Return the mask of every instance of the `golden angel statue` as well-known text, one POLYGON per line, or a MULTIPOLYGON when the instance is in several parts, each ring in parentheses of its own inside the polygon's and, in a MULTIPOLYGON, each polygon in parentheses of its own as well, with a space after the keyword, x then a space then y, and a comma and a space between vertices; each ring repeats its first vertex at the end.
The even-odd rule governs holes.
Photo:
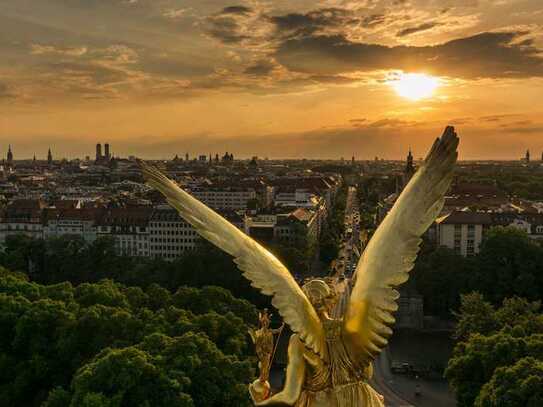
POLYGON ((254 344, 255 344, 257 356, 259 360, 259 365, 260 373, 259 378, 255 381, 250 389, 252 397, 260 401, 265 399, 269 396, 270 387, 268 382, 270 373, 271 365, 275 352, 277 344, 274 340, 274 335, 280 335, 284 327, 284 323, 279 329, 272 329, 269 326, 271 317, 266 308, 259 316, 260 328, 257 330, 250 329, 249 333, 254 344))
POLYGON ((271 301, 293 333, 289 341, 287 369, 284 388, 275 394, 255 396, 258 392, 253 383, 249 388, 256 406, 289 405, 299 407, 384 407, 383 398, 367 383, 372 374, 372 361, 386 345, 391 334, 399 294, 396 288, 407 280, 419 250, 422 235, 440 213, 444 203, 444 196, 450 185, 457 156, 458 139, 453 127, 448 126, 441 137, 436 140, 427 156, 369 242, 357 265, 354 282, 344 315, 340 318, 330 317, 330 300, 335 301, 333 290, 323 279, 310 280, 300 287, 283 264, 262 246, 182 189, 153 167, 140 162, 148 184, 162 192, 169 203, 179 211, 180 215, 198 231, 200 235, 231 255, 245 277, 264 294, 272 297, 271 301))

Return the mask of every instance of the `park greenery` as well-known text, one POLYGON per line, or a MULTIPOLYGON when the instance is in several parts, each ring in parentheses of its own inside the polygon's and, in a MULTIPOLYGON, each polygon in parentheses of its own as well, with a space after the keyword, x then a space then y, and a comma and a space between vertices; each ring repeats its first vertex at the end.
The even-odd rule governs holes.
MULTIPOLYGON (((252 287, 237 268, 231 257, 208 243, 202 242, 198 250, 186 253, 173 261, 123 256, 116 253, 114 240, 110 238, 101 238, 91 242, 85 242, 80 236, 65 236, 47 239, 34 239, 21 235, 9 236, 0 255, 0 265, 10 270, 28 273, 32 281, 43 284, 55 284, 67 281, 75 285, 87 282, 96 282, 107 278, 126 285, 145 289, 152 284, 156 284, 174 293, 180 286, 202 287, 213 285, 222 287, 231 291, 234 296, 245 299, 260 307, 269 306, 269 300, 252 287)), ((291 258, 279 254, 287 260, 291 258)), ((291 257, 296 258, 288 252, 291 257)))
POLYGON ((543 294, 543 247, 528 237, 525 232, 515 228, 496 227, 487 231, 478 254, 468 257, 464 257, 445 247, 434 247, 426 240, 416 262, 409 285, 417 290, 424 298, 425 313, 450 319, 453 311, 458 309, 460 302, 460 295, 476 291, 480 293, 494 305, 498 305, 506 298, 517 296, 533 301, 541 299, 543 294))
POLYGON ((519 406, 534 407, 543 405, 543 317, 540 301, 531 302, 519 297, 506 298, 498 308, 494 306, 479 293, 470 293, 462 296, 455 333, 458 342, 449 361, 445 374, 456 393, 459 407, 471 407, 519 406))
MULTIPOLYGON (((65 236, 43 240, 18 235, 8 237, 0 254, 0 331, 0 406, 84 406, 88 407, 157 406, 243 406, 249 403, 246 385, 254 376, 255 359, 247 335, 248 327, 257 323, 256 308, 270 307, 269 298, 262 295, 243 277, 230 256, 203 241, 197 250, 172 261, 122 256, 116 253, 114 240, 105 237, 88 243, 78 236, 65 236)), ((301 270, 309 261, 302 245, 293 244, 288 247, 277 245, 271 248, 290 269, 301 270)))
POLYGON ((46 285, 30 282, 27 275, 1 268, 0 276, 0 405, 5 406, 88 407, 156 406, 249 406, 246 385, 254 375, 253 360, 246 336, 248 327, 256 323, 256 308, 248 302, 235 298, 225 289, 217 287, 194 288, 180 287, 173 293, 153 283, 144 289, 107 280, 75 286, 68 282, 46 285))

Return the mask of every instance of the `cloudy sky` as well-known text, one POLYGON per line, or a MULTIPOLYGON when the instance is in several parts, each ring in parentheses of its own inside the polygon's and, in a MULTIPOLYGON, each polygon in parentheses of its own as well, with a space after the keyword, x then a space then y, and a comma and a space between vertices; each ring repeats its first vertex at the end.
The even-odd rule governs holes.
POLYGON ((16 157, 44 156, 50 145, 57 157, 92 155, 95 143, 109 141, 115 154, 167 159, 174 155, 231 151, 238 156, 337 158, 341 156, 401 158, 411 145, 417 157, 424 154, 430 143, 448 123, 456 126, 461 138, 461 158, 519 158, 528 147, 538 158, 543 150, 543 2, 539 0, 281 0, 275 1, 159 0, 0 0, 0 156, 11 142, 16 157), (390 84, 403 73, 422 73, 440 82, 432 96, 416 101, 400 96, 390 84))

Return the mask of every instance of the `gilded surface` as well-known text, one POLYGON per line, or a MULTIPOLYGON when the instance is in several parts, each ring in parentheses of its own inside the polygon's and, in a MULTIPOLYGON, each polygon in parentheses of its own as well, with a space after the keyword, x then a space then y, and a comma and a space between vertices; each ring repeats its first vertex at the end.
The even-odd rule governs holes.
MULTIPOLYGON (((331 312, 339 299, 333 285, 318 279, 310 280, 300 287, 286 268, 275 256, 212 210, 184 191, 155 168, 141 161, 142 168, 148 183, 163 193, 169 203, 206 239, 231 255, 245 277, 265 294, 271 296, 273 305, 294 333, 290 338, 288 352, 289 359, 284 388, 275 394, 270 393, 268 379, 271 362, 270 351, 273 347, 273 334, 266 330, 253 333, 260 364, 260 376, 248 387, 251 397, 257 406, 287 405, 301 407, 362 407, 384 406, 383 398, 369 386, 373 360, 387 344, 391 333, 399 294, 395 288, 407 280, 417 255, 422 235, 442 210, 445 194, 450 185, 457 156, 458 139, 453 127, 448 126, 441 138, 436 139, 428 155, 374 234, 361 257, 353 279, 354 283, 344 315, 331 312)), ((261 325, 270 322, 261 319, 261 325)))
POLYGON ((280 334, 283 328, 275 329, 270 329, 270 316, 266 308, 259 316, 260 328, 257 330, 250 329, 249 333, 254 344, 259 362, 259 368, 260 372, 259 379, 262 383, 268 381, 270 372, 272 358, 275 350, 275 343, 274 336, 280 334))

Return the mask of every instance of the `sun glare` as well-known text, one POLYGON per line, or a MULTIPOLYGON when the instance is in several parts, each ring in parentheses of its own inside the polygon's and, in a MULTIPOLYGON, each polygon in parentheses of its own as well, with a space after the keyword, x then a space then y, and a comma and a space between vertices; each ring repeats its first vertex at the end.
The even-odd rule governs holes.
POLYGON ((396 92, 399 96, 415 101, 430 97, 431 97, 440 84, 439 79, 425 74, 415 73, 402 73, 387 82, 396 92))

